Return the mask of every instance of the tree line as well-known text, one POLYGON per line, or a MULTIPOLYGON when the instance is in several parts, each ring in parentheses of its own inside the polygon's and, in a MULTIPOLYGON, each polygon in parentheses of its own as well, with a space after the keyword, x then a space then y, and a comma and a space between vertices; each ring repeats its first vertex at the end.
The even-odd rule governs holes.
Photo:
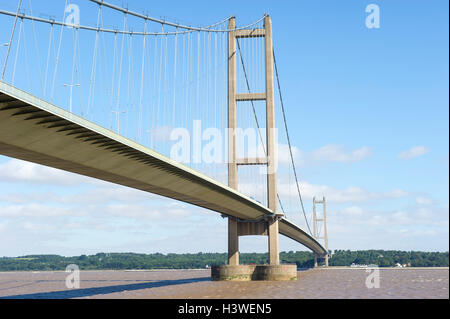
MULTIPOLYGON (((227 253, 203 253, 199 252, 195 254, 163 254, 159 253, 149 254, 125 253, 98 253, 94 255, 86 255, 67 257, 56 255, 30 255, 18 257, 0 257, 0 271, 40 271, 63 270, 70 264, 76 264, 82 270, 98 270, 153 269, 195 269, 211 267, 213 265, 223 265, 227 263, 227 253)), ((410 267, 449 267, 449 252, 392 251, 376 250, 351 251, 347 250, 336 250, 330 252, 329 266, 349 266, 353 264, 366 265, 377 265, 381 267, 393 267, 398 264, 410 267)), ((314 266, 314 256, 313 252, 298 251, 280 252, 280 263, 296 264, 298 268, 310 268, 314 266)), ((268 253, 240 253, 240 264, 268 264, 268 253)), ((323 260, 319 259, 319 263, 323 264, 323 260)))

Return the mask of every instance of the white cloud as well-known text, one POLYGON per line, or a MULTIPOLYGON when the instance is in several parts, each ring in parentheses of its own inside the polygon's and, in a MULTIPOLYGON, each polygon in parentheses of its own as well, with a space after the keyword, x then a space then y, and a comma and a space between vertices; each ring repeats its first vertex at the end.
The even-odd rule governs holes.
MULTIPOLYGON (((0 247, 10 255, 18 255, 23 250, 35 253, 51 252, 42 247, 56 247, 65 254, 72 248, 75 255, 84 248, 96 252, 102 249, 111 251, 118 247, 128 250, 135 250, 137 244, 142 238, 142 250, 157 246, 148 244, 162 241, 166 251, 193 249, 204 252, 206 246, 212 251, 220 250, 221 244, 226 251, 226 224, 219 214, 137 190, 91 179, 43 166, 16 160, 11 160, 0 165, 0 181, 22 181, 66 186, 43 191, 26 189, 21 193, 16 189, 8 193, 7 185, 0 197, 1 236, 8 239, 9 244, 3 243, 0 247), (78 186, 87 182, 94 186, 80 191, 78 186), (222 237, 212 238, 219 229, 222 237), (198 229, 205 229, 209 233, 205 234, 198 229), (95 239, 100 237, 107 245, 95 239), (187 243, 198 242, 193 246, 187 243)), ((398 237, 404 238, 400 245, 413 248, 412 240, 420 244, 424 234, 434 235, 441 241, 446 231, 448 236, 448 203, 443 207, 436 207, 435 202, 424 193, 410 193, 400 189, 372 191, 355 185, 341 188, 325 185, 302 182, 301 189, 306 209, 310 211, 312 197, 326 195, 328 203, 328 230, 333 248, 347 247, 354 242, 362 248, 368 248, 375 243, 378 248, 385 248, 397 234, 404 234, 398 237), (409 197, 416 206, 389 211, 371 207, 375 201, 409 197)), ((365 147, 350 151, 335 146, 334 152, 314 152, 306 154, 294 147, 294 159, 297 163, 305 159, 311 160, 313 154, 321 153, 321 160, 349 163, 365 158, 371 151, 365 147)), ((278 190, 284 205, 289 197, 296 204, 298 200, 296 186, 279 176, 278 190)), ((263 194, 263 184, 241 183, 239 187, 249 193, 263 194)), ((282 162, 291 162, 287 145, 281 145, 279 152, 282 162)), ((305 229, 305 223, 301 214, 288 217, 305 229)), ((333 150, 329 145, 318 150, 333 150)), ((298 244, 288 242, 294 246, 303 249, 298 244)), ((434 247, 445 247, 445 242, 434 247)))
POLYGON ((112 216, 122 217, 140 220, 171 220, 179 218, 185 218, 191 215, 190 211, 186 209, 178 208, 169 208, 164 206, 158 207, 147 205, 141 205, 137 204, 133 205, 127 204, 118 204, 114 205, 109 205, 104 208, 104 214, 112 216))
POLYGON ((329 144, 322 147, 312 152, 312 158, 317 161, 327 161, 345 163, 351 163, 360 161, 370 156, 372 152, 370 148, 365 146, 355 150, 351 151, 346 150, 340 145, 329 144))
POLYGON ((416 199, 416 203, 422 205, 429 205, 433 204, 433 200, 427 197, 417 197, 416 199))
POLYGON ((353 216, 361 216, 365 214, 365 212, 361 207, 355 206, 349 206, 351 207, 347 207, 342 210, 342 213, 346 215, 353 216))
MULTIPOLYGON (((360 161, 368 157, 372 154, 372 150, 368 147, 364 146, 354 150, 346 150, 343 146, 339 145, 330 144, 321 147, 318 149, 311 152, 306 152, 293 145, 292 148, 292 156, 296 166, 304 166, 307 164, 312 164, 318 161, 327 162, 352 163, 360 161)), ((291 157, 288 144, 279 143, 277 151, 278 163, 280 165, 291 165, 291 157)), ((253 148, 248 151, 248 157, 264 157, 265 153, 262 146, 258 144, 258 148, 253 148)))
MULTIPOLYGON (((288 144, 278 144, 278 163, 281 164, 291 164, 291 157, 288 144)), ((302 165, 303 164, 304 152, 302 151, 298 148, 294 146, 292 146, 292 158, 293 156, 294 163, 302 165)))
MULTIPOLYGON (((327 207, 327 226, 330 249, 391 249, 414 250, 423 250, 427 251, 436 250, 444 251, 448 250, 448 205, 436 206, 425 208, 419 205, 405 206, 395 210, 391 210, 387 207, 374 207, 370 204, 363 203, 346 205, 336 205, 331 203, 327 207)), ((306 230, 306 226, 303 215, 299 212, 288 214, 289 219, 306 230)), ((307 210, 307 215, 311 228, 312 213, 311 204, 307 210)), ((320 205, 318 211, 319 216, 322 211, 320 205)), ((318 228, 322 230, 320 222, 318 228)))
POLYGON ((106 183, 103 185, 89 190, 85 192, 74 195, 55 196, 59 197, 55 201, 66 204, 98 204, 99 202, 108 203, 116 202, 125 203, 131 203, 142 202, 148 200, 161 200, 161 196, 119 185, 115 185, 110 183, 106 183))
MULTIPOLYGON (((329 202, 344 203, 360 202, 372 200, 391 199, 405 197, 411 195, 407 192, 400 189, 395 189, 384 192, 375 192, 364 189, 360 187, 350 186, 344 189, 340 189, 324 185, 317 185, 306 182, 301 182, 300 187, 302 196, 307 200, 312 200, 313 196, 320 197, 325 196, 329 202)), ((295 198, 298 197, 295 182, 290 184, 285 182, 279 181, 278 186, 278 191, 282 199, 291 197, 295 198)))
POLYGON ((15 182, 28 182, 43 184, 66 185, 72 185, 86 183, 93 180, 84 176, 83 176, 57 169, 25 161, 14 159, 12 159, 7 162, 0 164, 0 181, 15 182))
POLYGON ((70 214, 73 214, 70 208, 55 207, 55 206, 47 204, 28 203, 26 204, 12 205, 8 205, 0 206, 0 216, 4 218, 16 218, 25 217, 38 218, 47 217, 66 216, 70 214))
POLYGON ((429 152, 429 149, 424 146, 415 146, 407 150, 402 152, 398 154, 398 158, 401 159, 411 159, 425 154, 429 152))
POLYGON ((398 231, 408 229, 406 226, 429 227, 440 227, 445 228, 448 223, 448 210, 446 211, 444 207, 424 208, 418 205, 392 211, 384 210, 374 210, 368 209, 358 206, 352 206, 330 211, 328 215, 331 224, 341 224, 346 225, 350 228, 360 227, 365 224, 365 227, 387 227, 391 229, 397 229, 398 231))

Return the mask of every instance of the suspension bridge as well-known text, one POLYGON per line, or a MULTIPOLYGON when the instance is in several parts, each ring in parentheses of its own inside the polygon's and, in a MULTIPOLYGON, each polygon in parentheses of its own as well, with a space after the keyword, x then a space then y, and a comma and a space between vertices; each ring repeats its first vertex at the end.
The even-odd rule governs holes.
POLYGON ((79 22, 79 9, 68 1, 61 1, 62 20, 33 13, 32 1, 20 1, 16 10, 0 10, 2 25, 10 27, 9 41, 3 45, 0 90, 0 154, 52 167, 152 193, 208 209, 228 219, 228 266, 216 270, 219 277, 234 267, 239 267, 239 236, 263 235, 268 237, 269 265, 272 278, 282 278, 287 265, 279 266, 278 233, 285 235, 312 250, 317 258, 327 258, 327 244, 320 244, 314 219, 314 235, 303 202, 289 134, 273 44, 272 23, 268 15, 242 26, 236 25, 236 17, 230 17, 213 24, 201 27, 159 19, 102 1, 94 0, 86 1, 96 18, 96 25, 84 25, 79 22), (277 154, 284 151, 287 159, 280 163, 277 154), (303 219, 300 226, 288 219, 288 215, 297 220, 303 219), (111 25, 110 21, 121 22, 121 27, 111 25), (282 182, 288 186, 281 189, 276 185, 282 182), (284 128, 280 134, 276 127, 284 128))

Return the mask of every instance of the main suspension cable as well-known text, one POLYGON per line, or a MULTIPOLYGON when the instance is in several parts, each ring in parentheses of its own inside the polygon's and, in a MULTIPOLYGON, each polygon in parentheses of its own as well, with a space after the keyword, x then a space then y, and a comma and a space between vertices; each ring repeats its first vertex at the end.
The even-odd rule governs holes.
MULTIPOLYGON (((196 27, 188 26, 172 22, 154 18, 147 15, 142 14, 134 12, 124 8, 105 2, 102 0, 89 0, 99 5, 103 5, 117 11, 134 16, 140 18, 158 23, 181 29, 188 30, 187 32, 199 31, 210 32, 230 32, 243 29, 246 29, 258 23, 264 19, 266 15, 254 22, 246 26, 234 29, 221 30, 211 29, 216 26, 224 23, 233 17, 229 17, 218 22, 212 25, 205 27, 196 27)), ((186 31, 183 32, 186 33, 186 31)))
MULTIPOLYGON (((227 29, 212 29, 216 26, 222 24, 231 18, 225 19, 219 22, 207 27, 201 28, 192 28, 188 27, 188 30, 184 31, 162 32, 146 32, 110 29, 95 27, 80 25, 75 25, 57 21, 28 15, 21 13, 15 13, 3 10, 0 10, 0 14, 16 17, 24 19, 29 20, 62 26, 85 30, 94 31, 98 31, 106 33, 111 33, 139 35, 158 35, 163 36, 170 35, 183 34, 190 33, 198 31, 207 32, 220 32, 225 33, 240 30, 248 29, 255 25, 261 21, 266 17, 264 16, 256 21, 248 25, 231 30, 227 29)), ((151 21, 161 23, 162 26, 167 25, 172 25, 177 28, 177 24, 170 24, 165 22, 161 20, 156 21, 145 16, 141 17, 151 21)), ((178 28, 185 28, 187 27, 178 24, 178 28)), ((125 10, 131 15, 131 11, 125 10)))
POLYGON ((286 117, 283 100, 281 90, 278 72, 275 54, 274 49, 273 52, 273 56, 276 76, 278 89, 280 100, 282 111, 284 123, 289 149, 294 175, 296 183, 297 189, 298 194, 301 205, 302 211, 310 234, 312 234, 306 215, 302 198, 299 185, 298 179, 295 166, 290 139, 288 129, 286 117))

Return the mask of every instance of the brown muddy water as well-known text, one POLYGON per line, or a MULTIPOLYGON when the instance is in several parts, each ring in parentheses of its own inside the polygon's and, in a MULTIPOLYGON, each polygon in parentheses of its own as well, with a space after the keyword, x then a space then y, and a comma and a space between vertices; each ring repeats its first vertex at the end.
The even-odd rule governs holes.
POLYGON ((285 282, 214 282, 210 280, 210 270, 171 270, 137 271, 80 271, 80 288, 66 288, 66 277, 70 274, 65 272, 0 272, 0 298, 148 298, 152 299, 163 298, 171 299, 202 298, 214 299, 229 298, 235 299, 244 298, 258 299, 275 298, 283 299, 348 298, 373 298, 377 299, 394 298, 449 298, 449 268, 433 268, 379 269, 379 287, 375 288, 377 281, 372 277, 375 273, 366 271, 366 269, 338 268, 299 270, 297 281, 285 282), (375 287, 367 288, 366 282, 375 287))

